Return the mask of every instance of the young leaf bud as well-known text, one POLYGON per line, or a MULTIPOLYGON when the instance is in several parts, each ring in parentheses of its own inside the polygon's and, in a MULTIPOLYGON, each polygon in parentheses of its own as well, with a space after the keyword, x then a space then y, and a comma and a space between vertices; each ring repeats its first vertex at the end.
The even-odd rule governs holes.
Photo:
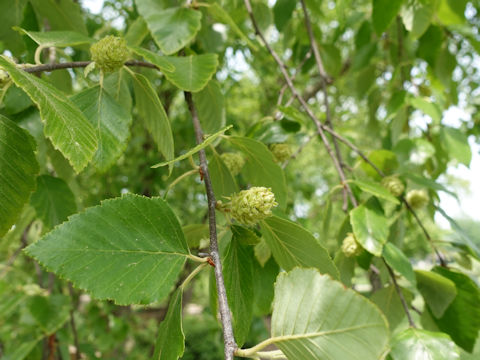
POLYGON ((270 146, 270 150, 274 156, 275 160, 278 162, 282 163, 287 160, 292 156, 292 150, 290 146, 290 145, 283 143, 280 143, 276 144, 271 144, 270 146))
POLYGON ((427 205, 429 201, 429 197, 426 191, 424 190, 411 190, 407 193, 406 198, 406 200, 409 205, 414 209, 420 209, 427 205))
POLYGON ((92 45, 90 50, 92 59, 102 72, 107 73, 116 71, 120 69, 128 58, 129 54, 125 39, 111 35, 109 35, 92 45))
POLYGON ((236 153, 228 152, 224 153, 220 156, 223 161, 232 174, 234 176, 238 175, 243 167, 245 163, 245 159, 240 153, 236 153))
POLYGON ((347 235, 344 239, 341 247, 342 251, 346 257, 353 257, 357 256, 361 253, 363 249, 361 245, 356 241, 354 234, 350 233, 347 233, 347 235))
POLYGON ((270 188, 260 187, 251 187, 250 189, 241 191, 237 194, 234 194, 231 199, 231 214, 238 222, 251 227, 261 220, 266 218, 272 215, 271 209, 279 204, 275 200, 274 194, 270 188))
POLYGON ((397 197, 403 194, 405 187, 401 180, 398 177, 394 176, 388 176, 384 178, 383 177, 382 184, 393 196, 397 197))

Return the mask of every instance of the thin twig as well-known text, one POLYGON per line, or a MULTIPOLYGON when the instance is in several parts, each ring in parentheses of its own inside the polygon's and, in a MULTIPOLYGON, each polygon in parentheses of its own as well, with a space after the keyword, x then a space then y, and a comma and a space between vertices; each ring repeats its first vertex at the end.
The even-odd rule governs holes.
MULTIPOLYGON (((55 63, 45 64, 34 66, 24 67, 23 70, 30 73, 48 72, 57 70, 73 68, 83 68, 88 66, 92 61, 76 61, 78 62, 73 62, 55 63)), ((133 61, 128 61, 123 65, 129 66, 133 66, 144 67, 153 69, 160 70, 157 66, 149 62, 132 60, 133 61)))
MULTIPOLYGON (((328 97, 327 82, 328 76, 325 70, 318 48, 313 32, 311 23, 306 6, 304 0, 301 0, 301 5, 304 13, 305 23, 309 37, 315 60, 317 65, 318 71, 321 77, 321 83, 324 101, 325 111, 325 115, 326 117, 325 122, 328 127, 333 130, 334 129, 333 124, 331 120, 331 111, 329 102, 328 97)), ((338 161, 343 171, 345 167, 336 137, 332 137, 332 142, 333 142, 336 155, 338 161)), ((343 208, 345 212, 348 208, 347 189, 345 186, 343 189, 343 197, 344 201, 343 208)))
MULTIPOLYGON (((73 305, 70 311, 70 323, 72 331, 73 338, 75 349, 75 353, 73 356, 73 360, 78 360, 82 357, 81 356, 79 348, 78 334, 74 318, 74 314, 73 305)), ((72 304, 74 301, 74 292, 73 287, 71 283, 69 283, 68 285, 69 293, 71 298, 72 304)))
POLYGON ((414 322, 408 307, 408 305, 398 284, 396 280, 395 275, 391 267, 387 264, 385 260, 383 259, 393 283, 396 291, 399 297, 403 307, 408 319, 409 325, 414 328, 416 328, 416 326, 414 322))
MULTIPOLYGON (((214 271, 216 280, 217 293, 220 313, 223 330, 225 358, 227 360, 233 360, 235 351, 237 347, 234 339, 232 322, 230 309, 228 304, 221 263, 218 247, 215 210, 216 206, 216 201, 212 186, 205 153, 204 149, 199 151, 200 166, 203 176, 208 202, 209 231, 210 233, 210 255, 215 265, 214 271)), ((197 144, 203 143, 203 133, 196 109, 190 92, 183 92, 192 118, 197 144)))
POLYGON ((253 25, 256 33, 261 39, 264 44, 271 55, 277 63, 289 87, 291 92, 300 103, 301 105, 313 122, 320 137, 339 175, 343 187, 345 188, 354 207, 358 206, 358 203, 354 196, 348 183, 342 168, 330 145, 329 141, 324 132, 322 124, 299 93, 293 84, 290 75, 288 74, 286 66, 275 51, 266 40, 257 23, 251 6, 250 0, 244 0, 245 5, 253 25))
POLYGON ((310 141, 316 137, 316 133, 315 135, 309 135, 305 141, 300 145, 296 152, 291 155, 290 158, 285 161, 282 165, 282 169, 285 169, 289 162, 294 159, 298 157, 299 155, 303 150, 310 142, 310 141))

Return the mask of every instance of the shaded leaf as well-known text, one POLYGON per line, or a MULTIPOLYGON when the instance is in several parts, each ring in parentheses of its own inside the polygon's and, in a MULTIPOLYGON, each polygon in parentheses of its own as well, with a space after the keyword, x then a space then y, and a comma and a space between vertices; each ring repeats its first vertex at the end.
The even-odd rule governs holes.
POLYGON ((68 216, 71 215, 77 211, 77 207, 74 195, 66 183, 62 179, 46 175, 37 177, 37 188, 31 198, 31 204, 34 208, 38 217, 40 218, 47 228, 51 228, 67 220, 68 216))
POLYGON ((468 167, 470 163, 472 156, 470 145, 469 145, 467 136, 460 130, 449 127, 442 127, 440 134, 443 146, 448 153, 450 158, 454 159, 468 167))
POLYGON ((329 255, 328 252, 312 234, 294 222, 280 218, 275 215, 266 219, 261 222, 262 232, 263 236, 272 252, 275 259, 279 266, 288 271, 297 266, 306 267, 315 267, 322 273, 330 274, 333 278, 338 279, 339 275, 338 270, 329 255))
POLYGON ((217 81, 212 79, 208 83, 201 91, 193 94, 193 98, 202 128, 205 133, 212 133, 225 126, 226 121, 225 112, 225 103, 223 94, 217 81))
POLYGON ((39 171, 39 167, 34 152, 36 148, 35 142, 32 136, 26 131, 19 127, 13 122, 0 114, 0 224, 0 238, 4 235, 16 221, 35 186, 35 177, 39 171))
POLYGON ((438 318, 441 317, 457 295, 457 290, 454 282, 439 274, 433 272, 421 270, 416 270, 417 287, 428 305, 434 316, 438 318))
POLYGON ((243 345, 249 332, 253 314, 253 302, 254 298, 253 277, 253 249, 241 243, 240 239, 236 232, 232 231, 233 235, 231 241, 226 249, 223 261, 224 266, 223 271, 225 282, 225 286, 228 299, 233 299, 229 303, 232 313, 235 338, 238 346, 243 345))
POLYGON ((84 34, 73 31, 54 31, 42 32, 30 31, 17 27, 13 28, 20 33, 28 36, 39 45, 41 45, 45 47, 49 46, 60 47, 75 46, 79 45, 90 44, 96 40, 90 38, 84 34))
POLYGON ((137 110, 144 121, 146 126, 153 138, 159 150, 167 160, 171 160, 174 156, 174 143, 171 125, 164 108, 150 82, 147 78, 140 74, 132 74, 137 110))
POLYGON ((385 187, 378 183, 372 181, 360 180, 352 180, 351 182, 358 186, 362 191, 370 193, 379 198, 387 200, 396 204, 399 204, 399 200, 390 193, 385 187))
POLYGON ((87 34, 87 29, 82 14, 80 5, 72 0, 30 0, 34 8, 40 23, 44 23, 46 19, 51 30, 72 30, 83 34, 87 34))
POLYGON ((435 322, 441 331, 447 333, 458 346, 469 352, 473 351, 480 327, 480 290, 477 284, 467 275, 462 273, 437 266, 432 270, 436 273, 448 279, 454 283, 458 294, 445 311, 441 318, 434 318, 435 322))
POLYGON ((377 34, 380 35, 387 29, 394 19, 399 11, 402 4, 404 0, 373 0, 372 19, 374 29, 377 34))
POLYGON ((222 198, 230 196, 238 191, 238 187, 235 179, 221 158, 214 152, 209 159, 208 165, 213 189, 217 200, 222 200, 222 198))
POLYGON ((185 348, 185 337, 182 324, 182 306, 183 288, 179 287, 172 295, 168 307, 168 311, 160 325, 155 346, 155 351, 152 359, 159 360, 176 360, 183 355, 185 348))
POLYGON ((231 144, 246 155, 246 162, 243 173, 251 186, 258 186, 271 187, 280 208, 285 208, 286 204, 287 189, 284 172, 274 160, 272 153, 263 143, 250 138, 234 136, 229 136, 228 139, 231 144))

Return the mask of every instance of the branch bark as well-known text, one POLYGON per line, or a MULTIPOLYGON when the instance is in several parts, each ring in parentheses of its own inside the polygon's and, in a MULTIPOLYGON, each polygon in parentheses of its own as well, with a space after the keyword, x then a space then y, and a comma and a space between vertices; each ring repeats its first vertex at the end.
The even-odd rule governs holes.
POLYGON ((244 0, 246 8, 256 32, 271 55, 277 63, 288 86, 295 98, 299 101, 301 105, 313 122, 320 137, 329 155, 340 178, 342 186, 347 192, 354 207, 356 207, 358 204, 349 185, 348 184, 343 169, 333 151, 329 141, 324 131, 324 126, 315 115, 301 95, 299 93, 295 87, 284 63, 275 51, 266 40, 257 23, 251 6, 250 0, 244 0))
MULTIPOLYGON (((45 64, 34 66, 24 67, 23 70, 29 73, 49 72, 57 70, 73 68, 83 68, 88 66, 92 61, 78 61, 76 62, 54 63, 45 64)), ((157 66, 149 62, 132 60, 127 62, 123 65, 134 67, 134 66, 143 67, 160 70, 157 66)))
MULTIPOLYGON (((317 66, 318 71, 321 77, 321 87, 323 95, 324 100, 325 112, 326 117, 325 122, 329 128, 333 130, 333 124, 331 120, 331 111, 329 102, 328 97, 327 82, 328 76, 325 71, 324 67, 313 32, 309 15, 304 0, 301 0, 301 5, 304 13, 305 23, 309 37, 310 42, 311 46, 317 66)), ((336 156, 342 170, 346 169, 345 168, 342 157, 336 137, 332 137, 332 143, 333 141, 336 156)), ((348 211, 348 202, 347 197, 348 195, 346 186, 343 190, 344 205, 343 206, 344 211, 348 211)))
MULTIPOLYGON (((199 151, 200 166, 203 176, 208 202, 208 210, 210 241, 210 255, 215 265, 214 269, 217 289, 217 293, 220 313, 223 330, 225 358, 227 360, 233 360, 235 351, 237 347, 234 339, 232 322, 230 309, 228 304, 221 263, 218 247, 215 210, 216 206, 216 201, 212 186, 205 153, 204 149, 199 151)), ((203 143, 203 133, 196 109, 190 92, 183 92, 192 118, 197 144, 203 143)))

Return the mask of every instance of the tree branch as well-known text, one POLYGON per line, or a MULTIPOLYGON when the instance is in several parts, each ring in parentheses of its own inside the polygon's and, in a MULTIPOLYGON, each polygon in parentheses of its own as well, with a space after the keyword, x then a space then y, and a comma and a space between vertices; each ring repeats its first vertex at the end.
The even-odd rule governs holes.
MULTIPOLYGON (((29 73, 48 72, 57 70, 73 68, 83 68, 88 66, 92 61, 78 61, 76 62, 54 63, 45 64, 34 66, 24 67, 23 70, 29 73)), ((149 62, 132 60, 127 62, 123 65, 134 67, 134 66, 143 67, 160 70, 157 66, 149 62)))
POLYGON ((316 129, 333 163, 340 178, 343 188, 345 188, 354 207, 355 207, 359 204, 353 195, 350 187, 347 182, 344 172, 330 145, 329 141, 324 132, 324 126, 316 116, 294 86, 290 76, 287 71, 286 66, 272 47, 269 45, 259 27, 254 16, 252 8, 249 0, 244 0, 245 5, 253 25, 256 33, 261 39, 264 44, 271 55, 277 63, 291 92, 300 103, 302 107, 306 112, 316 127, 316 129))
MULTIPOLYGON (((333 124, 331 120, 331 111, 329 102, 328 97, 327 82, 328 76, 325 71, 324 67, 313 32, 310 19, 308 13, 304 0, 301 0, 301 3, 304 15, 306 28, 308 33, 311 46, 320 76, 321 76, 321 88, 323 93, 325 112, 326 117, 325 122, 329 128, 333 129, 333 124)), ((345 168, 342 157, 336 137, 331 137, 334 145, 336 156, 342 170, 345 168)), ((343 187, 343 191, 344 203, 343 207, 345 212, 348 209, 347 188, 343 187)))
MULTIPOLYGON (((199 151, 200 166, 203 176, 208 202, 209 232, 210 230, 210 255, 215 265, 214 271, 215 273, 218 301, 223 331, 225 350, 225 360, 233 360, 235 351, 237 347, 234 339, 232 322, 230 310, 227 299, 225 286, 223 277, 222 266, 219 253, 218 246, 216 226, 216 217, 215 213, 216 201, 212 186, 204 149, 199 151)), ((190 92, 184 92, 185 99, 188 105, 192 118, 197 144, 203 143, 203 133, 196 109, 190 92)))
POLYGON ((414 322, 408 307, 408 305, 398 284, 396 280, 395 275, 391 267, 387 264, 385 260, 383 259, 385 266, 386 266, 393 283, 396 291, 399 297, 403 307, 408 319, 409 325, 414 328, 416 328, 416 326, 414 322))

